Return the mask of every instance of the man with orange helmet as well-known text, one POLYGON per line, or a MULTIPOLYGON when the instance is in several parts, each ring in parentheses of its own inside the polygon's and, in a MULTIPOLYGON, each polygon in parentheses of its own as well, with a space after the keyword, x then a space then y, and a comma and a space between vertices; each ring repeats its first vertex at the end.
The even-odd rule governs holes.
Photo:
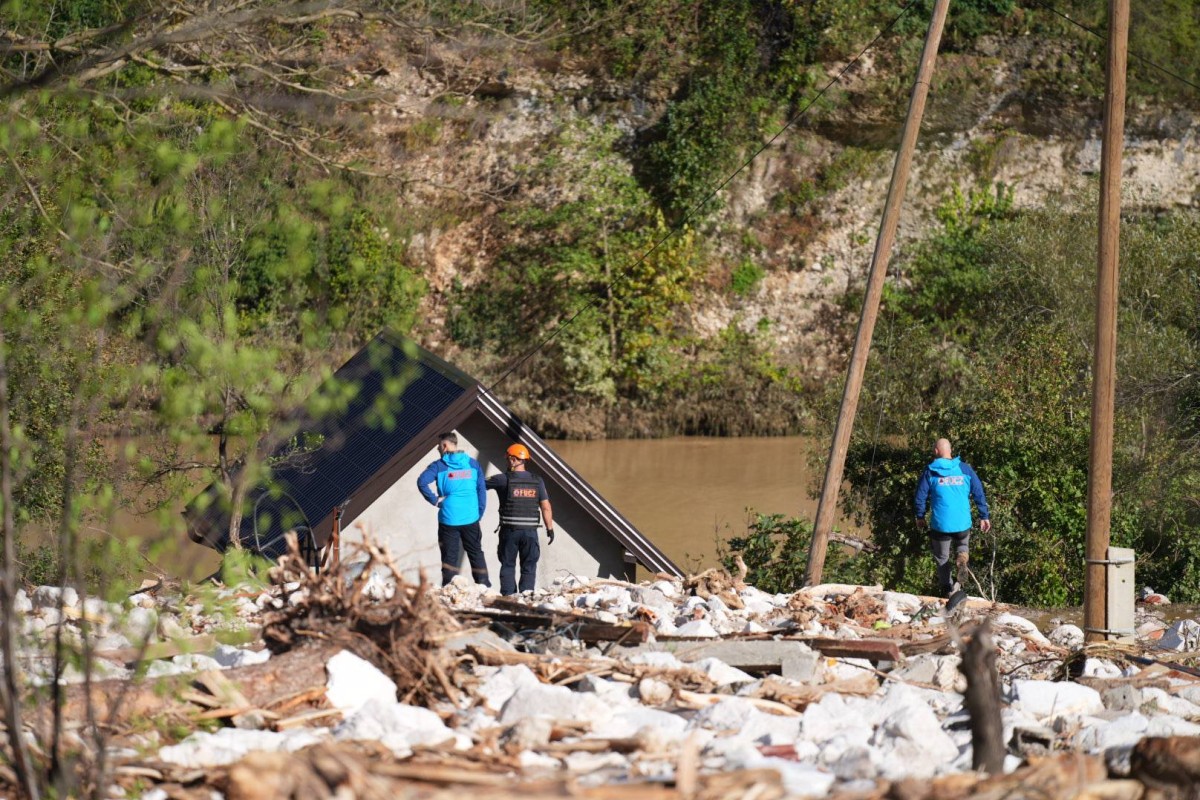
POLYGON ((524 445, 516 442, 507 449, 508 472, 487 478, 486 487, 497 491, 500 499, 500 522, 498 555, 500 562, 500 589, 502 596, 535 589, 536 569, 540 554, 537 532, 540 523, 544 520, 549 544, 553 543, 555 536, 551 504, 542 478, 527 471, 526 464, 530 459, 530 453, 524 445), (516 578, 518 558, 520 562, 520 580, 518 585, 516 578))

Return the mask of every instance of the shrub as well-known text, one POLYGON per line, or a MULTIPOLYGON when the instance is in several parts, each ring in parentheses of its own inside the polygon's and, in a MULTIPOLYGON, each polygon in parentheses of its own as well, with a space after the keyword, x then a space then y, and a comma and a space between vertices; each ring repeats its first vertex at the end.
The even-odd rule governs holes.
MULTIPOLYGON (((745 581, 765 592, 774 593, 786 593, 794 591, 802 586, 812 534, 812 523, 804 519, 792 518, 779 514, 756 513, 745 536, 731 538, 726 543, 718 545, 718 557, 724 567, 732 572, 737 572, 736 559, 739 555, 749 569, 745 581)), ((824 573, 827 580, 840 582, 857 583, 862 582, 861 561, 854 556, 852 549, 836 544, 828 549, 824 573)))

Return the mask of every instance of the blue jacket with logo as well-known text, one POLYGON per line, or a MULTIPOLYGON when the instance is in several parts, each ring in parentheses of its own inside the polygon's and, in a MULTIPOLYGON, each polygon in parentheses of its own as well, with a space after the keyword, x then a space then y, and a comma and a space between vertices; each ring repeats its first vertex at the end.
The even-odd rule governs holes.
POLYGON ((915 514, 919 520, 925 517, 927 501, 931 507, 929 526, 930 532, 954 534, 969 530, 972 526, 970 500, 974 499, 981 519, 989 519, 989 511, 981 480, 972 468, 957 457, 951 459, 937 458, 925 469, 918 483, 914 499, 915 514))
POLYGON ((429 464, 417 479, 418 489, 429 503, 439 508, 438 523, 449 525, 464 525, 476 522, 481 518, 486 507, 486 489, 483 471, 477 461, 461 451, 446 453, 439 459, 429 464))

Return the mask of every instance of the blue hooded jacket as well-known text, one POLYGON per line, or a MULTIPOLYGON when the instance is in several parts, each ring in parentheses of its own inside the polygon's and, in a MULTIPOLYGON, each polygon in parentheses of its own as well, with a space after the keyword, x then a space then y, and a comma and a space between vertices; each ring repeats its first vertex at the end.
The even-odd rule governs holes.
POLYGON ((477 461, 461 451, 447 452, 439 459, 429 464, 417 479, 418 489, 429 503, 439 508, 438 522, 447 525, 466 525, 476 522, 481 518, 486 507, 486 489, 483 471, 477 461), (439 506, 438 498, 443 498, 439 506))
POLYGON ((939 458, 930 463, 923 473, 918 483, 914 499, 915 517, 922 520, 925 516, 927 500, 931 506, 930 531, 936 533, 954 534, 969 530, 972 526, 970 500, 974 499, 981 519, 989 519, 989 511, 981 480, 972 468, 956 457, 951 459, 939 458))

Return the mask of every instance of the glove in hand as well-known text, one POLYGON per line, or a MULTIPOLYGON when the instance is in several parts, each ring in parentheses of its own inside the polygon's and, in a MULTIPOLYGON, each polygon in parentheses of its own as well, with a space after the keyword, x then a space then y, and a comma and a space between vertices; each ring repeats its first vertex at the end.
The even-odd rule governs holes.
POLYGON ((552 528, 548 529, 547 528, 548 544, 553 544, 555 537, 555 530, 552 528))

